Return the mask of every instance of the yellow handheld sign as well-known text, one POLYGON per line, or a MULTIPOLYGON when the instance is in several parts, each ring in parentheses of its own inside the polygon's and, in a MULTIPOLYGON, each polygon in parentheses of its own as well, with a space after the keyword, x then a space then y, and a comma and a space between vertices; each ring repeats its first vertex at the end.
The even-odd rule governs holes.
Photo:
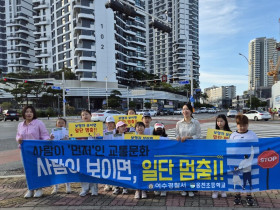
POLYGON ((159 140, 160 138, 160 136, 156 135, 145 135, 129 134, 125 134, 124 136, 126 140, 159 140))
POLYGON ((116 115, 118 116, 113 116, 116 124, 117 122, 122 121, 128 125, 127 127, 135 127, 135 124, 140 121, 141 123, 142 119, 142 116, 140 115, 116 115))
POLYGON ((69 135, 70 139, 72 137, 94 137, 103 136, 103 123, 101 122, 82 122, 80 123, 69 123, 69 135))
POLYGON ((233 132, 220 130, 214 129, 209 129, 208 128, 207 133, 206 139, 229 139, 229 138, 232 133, 233 132))

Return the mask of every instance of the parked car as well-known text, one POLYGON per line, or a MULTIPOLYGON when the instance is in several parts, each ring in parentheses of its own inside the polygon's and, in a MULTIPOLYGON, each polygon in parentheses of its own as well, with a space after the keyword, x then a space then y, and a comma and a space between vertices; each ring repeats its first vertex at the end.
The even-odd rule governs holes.
POLYGON ((182 114, 182 110, 181 109, 179 110, 174 110, 174 114, 177 115, 181 115, 182 114))
POLYGON ((172 108, 166 108, 168 112, 168 115, 174 115, 174 109, 172 108))
POLYGON ((161 116, 166 115, 170 114, 169 113, 169 111, 165 108, 161 108, 163 109, 159 109, 157 113, 157 114, 161 116))
POLYGON ((235 110, 229 110, 227 113, 227 117, 234 117, 239 113, 235 110))
POLYGON ((156 116, 157 115, 157 111, 153 110, 148 110, 151 116, 156 116))
POLYGON ((207 111, 206 107, 201 107, 200 109, 200 113, 207 113, 207 111))
POLYGON ((212 113, 213 114, 218 112, 213 108, 208 108, 207 111, 208 113, 212 113))
POLYGON ((17 111, 13 110, 4 110, 3 113, 4 121, 10 120, 12 121, 14 120, 19 121, 19 113, 18 115, 17 111))
POLYGON ((4 116, 1 112, 0 115, 0 121, 4 120, 4 116))
POLYGON ((91 114, 91 120, 94 121, 98 121, 105 122, 105 120, 108 116, 123 115, 121 112, 114 110, 100 110, 91 114))
POLYGON ((256 120, 254 121, 262 120, 269 121, 267 120, 271 119, 271 114, 269 112, 263 111, 251 110, 246 113, 244 115, 248 117, 249 120, 256 120))

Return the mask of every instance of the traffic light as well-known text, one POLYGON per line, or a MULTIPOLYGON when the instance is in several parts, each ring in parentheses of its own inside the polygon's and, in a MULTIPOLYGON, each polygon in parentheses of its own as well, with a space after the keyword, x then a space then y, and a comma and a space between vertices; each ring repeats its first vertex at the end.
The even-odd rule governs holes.
POLYGON ((171 27, 170 27, 162 22, 161 22, 157 20, 154 20, 150 22, 149 25, 149 26, 162 31, 168 33, 172 32, 171 31, 171 27))
POLYGON ((114 11, 117 11, 124 14, 128 16, 135 17, 138 15, 134 8, 126 4, 124 4, 116 0, 109 0, 105 5, 105 6, 107 9, 110 8, 114 11))

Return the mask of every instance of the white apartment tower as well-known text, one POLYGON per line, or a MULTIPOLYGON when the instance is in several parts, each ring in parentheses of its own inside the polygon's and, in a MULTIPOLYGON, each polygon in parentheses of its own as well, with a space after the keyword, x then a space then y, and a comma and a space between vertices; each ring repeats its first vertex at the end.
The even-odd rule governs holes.
POLYGON ((34 42, 34 37, 33 33, 35 29, 33 19, 33 14, 32 5, 31 1, 13 0, 5 0, 6 29, 7 41, 7 52, 8 72, 17 72, 23 70, 28 71, 34 69, 35 58, 34 47, 35 43, 34 42))
POLYGON ((262 38, 257 38, 250 41, 249 46, 249 74, 248 89, 250 90, 254 90, 259 88, 260 87, 271 87, 273 84, 273 77, 268 76, 267 74, 269 71, 269 59, 273 59, 274 63, 277 63, 277 57, 278 59, 277 52, 275 47, 276 43, 276 40, 272 38, 260 37, 262 38))
POLYGON ((0 70, 3 70, 1 71, 6 72, 7 70, 7 51, 6 32, 6 28, 5 11, 5 0, 0 0, 0 70))
MULTIPOLYGON (((35 39, 36 45, 35 50, 38 61, 35 65, 36 67, 53 71, 61 70, 63 68, 69 68, 79 76, 80 81, 84 81, 93 82, 98 81, 117 82, 117 78, 122 83, 130 80, 126 77, 126 72, 132 70, 145 70, 145 44, 146 30, 144 14, 138 11, 138 15, 134 18, 123 15, 118 13, 114 13, 111 9, 106 9, 105 4, 108 0, 64 0, 60 1, 50 0, 33 0, 34 20, 36 28, 35 35, 35 39)), ((144 9, 144 1, 134 0, 128 2, 138 8, 144 9)))
MULTIPOLYGON (((148 62, 150 72, 159 75, 168 75, 171 80, 169 81, 176 83, 181 80, 188 80, 191 75, 190 66, 191 60, 193 64, 193 77, 198 83, 199 79, 199 36, 198 19, 199 15, 198 11, 198 0, 149 0, 146 9, 149 13, 156 17, 158 17, 165 21, 168 25, 172 27, 172 33, 164 33, 152 28, 149 29, 148 45, 149 53, 148 62)), ((150 16, 149 21, 153 20, 150 16)))

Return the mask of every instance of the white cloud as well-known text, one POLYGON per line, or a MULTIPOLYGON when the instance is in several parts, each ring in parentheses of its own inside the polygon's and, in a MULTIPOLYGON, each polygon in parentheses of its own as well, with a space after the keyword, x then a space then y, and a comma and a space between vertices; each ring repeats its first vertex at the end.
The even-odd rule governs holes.
POLYGON ((240 14, 240 8, 237 7, 236 2, 235 0, 203 0, 199 2, 200 6, 199 10, 200 14, 200 22, 199 20, 200 28, 200 33, 203 35, 215 35, 222 36, 231 35, 235 34, 241 30, 238 26, 237 21, 240 14))

